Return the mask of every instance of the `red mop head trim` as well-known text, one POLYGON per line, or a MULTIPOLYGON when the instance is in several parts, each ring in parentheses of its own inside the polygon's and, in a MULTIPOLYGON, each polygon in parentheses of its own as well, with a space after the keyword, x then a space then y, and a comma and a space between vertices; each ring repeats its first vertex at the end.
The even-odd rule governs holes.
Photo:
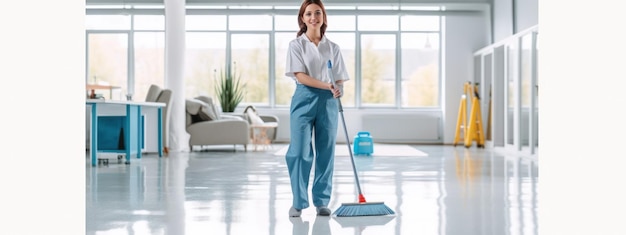
POLYGON ((358 198, 359 196, 359 203, 366 203, 366 201, 363 195, 361 194, 359 194, 358 198))

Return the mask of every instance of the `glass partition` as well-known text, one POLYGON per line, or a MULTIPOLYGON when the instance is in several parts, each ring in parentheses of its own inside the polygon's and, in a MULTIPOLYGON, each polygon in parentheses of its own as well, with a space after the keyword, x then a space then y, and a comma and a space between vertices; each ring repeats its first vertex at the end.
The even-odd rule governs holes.
POLYGON ((515 123, 516 119, 515 116, 516 112, 515 111, 517 95, 517 91, 518 85, 516 84, 517 78, 517 73, 518 51, 518 40, 512 40, 512 42, 507 45, 506 58, 507 61, 506 66, 507 87, 506 94, 506 110, 507 116, 505 120, 506 122, 506 127, 505 131, 506 135, 506 144, 512 146, 515 144, 515 138, 516 132, 515 123))
POLYGON ((534 145, 533 154, 535 153, 538 148, 538 137, 539 139, 538 130, 538 123, 539 107, 538 98, 539 88, 538 83, 539 85, 538 66, 538 53, 539 47, 537 38, 538 34, 537 32, 533 32, 533 45, 534 43, 533 50, 533 78, 534 80, 532 89, 533 93, 534 102, 533 103, 534 108, 534 112, 532 116, 533 120, 533 124, 531 128, 533 128, 533 134, 534 140, 532 144, 534 145))
POLYGON ((483 78, 482 82, 483 92, 481 92, 481 104, 482 110, 483 123, 485 134, 485 141, 492 141, 493 118, 492 105, 492 91, 493 87, 492 83, 493 75, 492 62, 494 54, 490 53, 483 56, 483 78))
POLYGON ((531 88, 532 72, 532 34, 527 34, 521 37, 520 63, 520 68, 521 102, 520 136, 520 145, 523 147, 528 147, 530 139, 528 134, 532 133, 530 124, 531 114, 530 109, 532 92, 531 88))
POLYGON ((524 154, 535 155, 538 151, 538 71, 537 66, 538 62, 538 51, 537 38, 538 32, 536 28, 531 28, 502 41, 482 49, 474 54, 475 77, 481 80, 481 98, 488 99, 481 102, 487 110, 483 110, 486 130, 486 141, 491 142, 493 148, 504 148, 508 151, 519 151, 524 154))

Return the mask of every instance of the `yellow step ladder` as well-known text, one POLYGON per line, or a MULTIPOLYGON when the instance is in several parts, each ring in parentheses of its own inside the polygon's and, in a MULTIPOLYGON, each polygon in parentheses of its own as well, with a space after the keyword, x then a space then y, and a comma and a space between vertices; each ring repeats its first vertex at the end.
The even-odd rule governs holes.
POLYGON ((467 94, 471 83, 469 82, 468 82, 464 84, 463 93, 460 103, 457 121, 455 136, 453 145, 456 146, 457 144, 458 143, 462 141, 461 139, 462 135, 464 138, 465 134, 467 125, 467 114, 466 116, 467 110, 467 94))
POLYGON ((463 141, 466 148, 472 147, 473 140, 477 142, 477 147, 484 148, 485 138, 483 129, 480 105, 480 97, 478 93, 478 84, 472 85, 471 81, 464 84, 464 94, 462 95, 457 122, 455 137, 453 145, 456 146, 461 140, 461 136, 463 136, 463 141), (471 108, 469 120, 467 120, 466 110, 467 112, 467 94, 472 95, 471 104, 471 108))

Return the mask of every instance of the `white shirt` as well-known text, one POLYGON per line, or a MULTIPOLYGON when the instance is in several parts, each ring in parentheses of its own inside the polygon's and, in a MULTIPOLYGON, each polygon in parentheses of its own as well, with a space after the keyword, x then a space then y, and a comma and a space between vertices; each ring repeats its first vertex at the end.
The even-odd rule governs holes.
POLYGON ((327 39, 324 35, 317 46, 309 40, 305 33, 302 35, 291 41, 289 45, 286 61, 286 76, 290 77, 299 83, 295 77, 295 72, 302 72, 314 78, 324 82, 331 83, 331 79, 328 75, 328 60, 331 60, 333 76, 336 81, 341 80, 346 81, 350 79, 346 70, 339 46, 335 43, 327 39))

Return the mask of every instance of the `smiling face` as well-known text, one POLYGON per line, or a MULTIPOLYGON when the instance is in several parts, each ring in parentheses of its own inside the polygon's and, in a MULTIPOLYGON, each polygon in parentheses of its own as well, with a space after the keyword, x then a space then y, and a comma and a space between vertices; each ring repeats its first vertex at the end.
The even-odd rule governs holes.
POLYGON ((319 0, 304 0, 300 8, 298 16, 298 24, 300 28, 298 36, 310 30, 317 31, 323 36, 325 33, 327 26, 327 22, 326 15, 323 3, 319 0))
POLYGON ((302 21, 304 22, 307 27, 308 30, 319 30, 324 23, 324 19, 325 17, 321 7, 319 5, 315 4, 309 4, 305 9, 304 13, 302 17, 302 21))

